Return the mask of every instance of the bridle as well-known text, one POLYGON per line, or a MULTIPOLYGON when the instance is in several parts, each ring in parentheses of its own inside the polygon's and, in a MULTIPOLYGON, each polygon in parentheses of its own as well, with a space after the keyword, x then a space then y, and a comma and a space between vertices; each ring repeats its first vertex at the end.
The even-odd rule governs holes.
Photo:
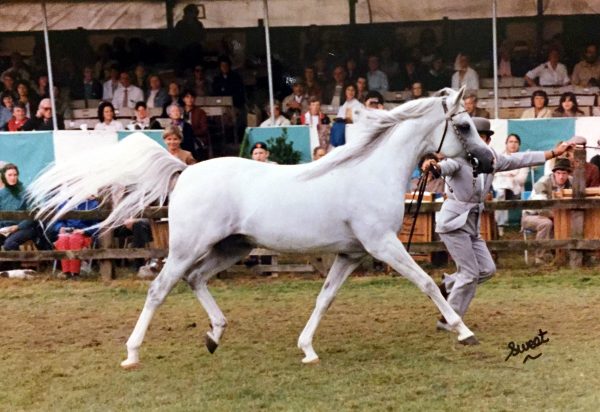
MULTIPOLYGON (((447 134, 449 124, 451 125, 458 139, 461 143, 466 154, 467 159, 473 168, 473 174, 475 178, 478 174, 477 170, 480 164, 478 159, 472 155, 466 144, 465 138, 456 125, 453 118, 454 116, 467 112, 463 110, 446 117, 444 129, 440 143, 436 152, 434 153, 440 153, 447 134)), ((406 249, 410 251, 412 239, 416 225, 417 218, 420 210, 425 190, 430 172, 429 170, 425 172, 422 171, 417 184, 417 197, 416 208, 412 218, 412 222, 406 249)), ((445 116, 449 112, 445 98, 441 101, 445 116)), ((407 209, 407 213, 410 215, 414 199, 414 191, 407 209)), ((452 188, 449 186, 449 191, 453 192, 452 188)))

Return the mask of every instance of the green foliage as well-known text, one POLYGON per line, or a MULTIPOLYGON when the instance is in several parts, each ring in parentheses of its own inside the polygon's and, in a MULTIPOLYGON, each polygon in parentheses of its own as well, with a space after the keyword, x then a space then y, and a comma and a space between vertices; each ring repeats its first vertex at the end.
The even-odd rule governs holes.
POLYGON ((286 165, 290 165, 299 164, 301 157, 301 152, 294 150, 293 146, 293 142, 287 142, 287 129, 284 128, 282 136, 270 139, 266 142, 269 148, 270 155, 268 159, 279 164, 286 165))

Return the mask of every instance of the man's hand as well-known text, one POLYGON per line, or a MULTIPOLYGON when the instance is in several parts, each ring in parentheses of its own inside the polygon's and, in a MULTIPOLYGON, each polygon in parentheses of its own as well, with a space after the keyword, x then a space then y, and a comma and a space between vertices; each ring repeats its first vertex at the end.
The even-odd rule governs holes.
POLYGON ((433 159, 427 159, 423 161, 422 166, 421 168, 423 172, 427 172, 431 170, 436 170, 437 166, 437 160, 433 159))
POLYGON ((569 144, 569 143, 564 142, 560 144, 554 149, 554 152, 556 156, 560 156, 564 154, 565 152, 574 148, 575 146, 574 142, 569 144))

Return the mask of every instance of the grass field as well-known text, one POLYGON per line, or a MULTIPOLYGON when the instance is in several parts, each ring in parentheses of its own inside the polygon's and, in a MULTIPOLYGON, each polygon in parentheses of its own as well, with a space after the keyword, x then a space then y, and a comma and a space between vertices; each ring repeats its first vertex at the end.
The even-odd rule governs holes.
POLYGON ((148 283, 128 278, 106 284, 94 279, 76 283, 43 279, 31 281, 0 279, 0 410, 87 411, 163 410, 168 411, 234 411, 245 410, 325 411, 368 410, 455 411, 574 410, 599 411, 600 361, 599 337, 600 277, 595 269, 549 271, 527 268, 500 270, 498 276, 480 288, 465 320, 482 342, 478 347, 458 346, 455 336, 433 330, 438 313, 430 301, 403 278, 388 276, 353 277, 345 284, 317 332, 314 345, 322 360, 317 366, 301 365, 302 354, 296 347, 296 340, 309 315, 322 282, 317 276, 264 278, 238 276, 212 282, 211 289, 231 323, 215 355, 207 353, 202 339, 209 320, 185 284, 178 285, 155 317, 141 351, 143 368, 129 372, 121 370, 118 363, 125 358, 125 344, 143 305, 148 283), (535 337, 542 328, 550 341, 527 353, 541 357, 523 363, 524 354, 506 359, 509 341, 523 343, 535 337))

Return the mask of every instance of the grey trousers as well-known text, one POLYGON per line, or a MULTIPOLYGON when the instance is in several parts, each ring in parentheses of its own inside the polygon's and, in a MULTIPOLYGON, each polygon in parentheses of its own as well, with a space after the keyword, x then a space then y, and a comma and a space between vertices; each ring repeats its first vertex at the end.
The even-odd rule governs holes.
POLYGON ((450 275, 446 275, 442 281, 449 293, 447 301, 462 319, 475 295, 477 285, 490 279, 496 271, 496 266, 484 240, 480 236, 478 229, 478 212, 471 212, 464 226, 457 230, 439 235, 457 266, 457 271, 450 275))

